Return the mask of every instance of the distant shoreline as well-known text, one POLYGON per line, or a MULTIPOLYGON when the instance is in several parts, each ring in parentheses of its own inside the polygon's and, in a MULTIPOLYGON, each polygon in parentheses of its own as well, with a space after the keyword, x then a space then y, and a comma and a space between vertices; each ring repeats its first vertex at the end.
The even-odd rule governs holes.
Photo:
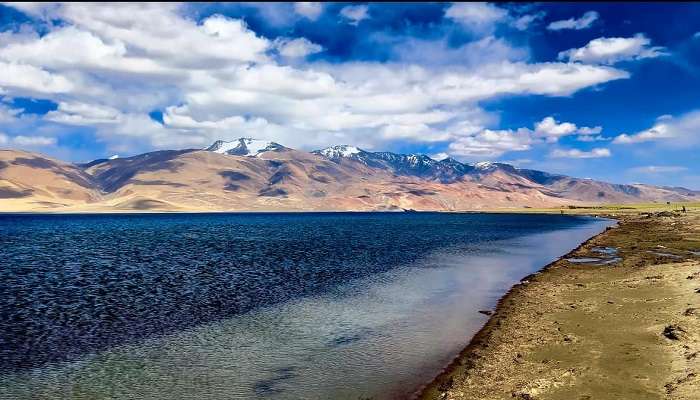
POLYGON ((263 214, 286 213, 290 214, 303 213, 394 213, 402 214, 417 213, 440 213, 495 214, 556 214, 571 215, 608 216, 614 218, 618 215, 633 214, 646 211, 680 210, 684 205, 688 210, 695 209, 700 210, 700 202, 676 202, 669 204, 653 203, 631 204, 596 204, 587 206, 539 208, 502 208, 480 209, 448 210, 405 210, 401 209, 393 210, 303 210, 299 209, 277 210, 200 210, 194 209, 184 210, 148 210, 126 209, 111 209, 87 210, 83 209, 71 210, 28 210, 6 211, 0 210, 0 215, 89 215, 112 214, 244 214, 258 213, 263 214))
MULTIPOLYGON (((469 341, 467 345, 439 375, 415 392, 414 398, 426 399, 504 397, 523 399, 544 399, 558 385, 563 385, 570 395, 584 394, 585 387, 576 383, 588 379, 596 379, 597 370, 586 362, 586 357, 580 354, 591 350, 595 355, 599 351, 594 340, 587 338, 585 329, 559 325, 561 320, 579 318, 578 327, 585 326, 582 321, 599 318, 597 311, 601 306, 588 306, 583 317, 573 314, 580 308, 573 302, 570 309, 567 305, 568 298, 582 298, 586 302, 607 301, 606 306, 626 300, 607 300, 623 290, 625 279, 641 279, 640 286, 662 276, 649 271, 645 277, 644 269, 665 270, 658 263, 693 261, 682 265, 683 271, 676 274, 669 285, 692 285, 693 272, 700 280, 700 253, 686 250, 682 257, 665 253, 639 249, 651 238, 654 246, 679 252, 678 247, 695 245, 671 240, 679 225, 686 227, 683 233, 697 231, 700 221, 700 213, 693 214, 673 214, 666 212, 642 215, 622 215, 611 213, 600 215, 618 220, 618 226, 611 228, 589 239, 561 258, 543 267, 540 271, 525 277, 500 298, 495 309, 487 322, 469 341), (623 258, 619 266, 589 266, 567 263, 566 258, 590 256, 592 248, 614 245, 623 258), (580 343, 579 362, 570 362, 565 349, 568 343, 580 343), (553 382, 547 371, 559 373, 563 370, 572 376, 582 375, 577 380, 553 382), (600 292, 588 295, 574 294, 577 288, 593 285, 610 285, 600 292), (557 329, 537 329, 540 317, 553 312, 552 318, 557 329), (542 354, 546 354, 544 370, 536 362, 542 354), (571 281, 592 282, 578 283, 571 289, 571 281)), ((667 341, 662 335, 663 326, 651 333, 656 351, 667 341)), ((668 388, 669 382, 638 383, 645 390, 668 388)), ((698 300, 688 287, 678 306, 698 300)), ((677 317, 663 314, 649 317, 668 320, 667 324, 672 324, 677 317)), ((597 337, 603 327, 594 325, 585 328, 594 331, 588 336, 597 337)), ((622 313, 619 321, 629 320, 636 324, 633 313, 622 313)), ((691 382, 690 390, 700 390, 700 384, 691 382)), ((654 359, 655 368, 661 368, 662 361, 654 359)), ((657 380, 687 379, 669 376, 657 380)), ((625 395, 630 395, 639 387, 631 387, 625 395)), ((592 398, 599 398, 601 392, 593 393, 592 398)), ((700 329, 700 322, 695 321, 695 327, 700 329)), ((700 250, 700 237, 698 241, 696 250, 700 250)), ((697 371, 687 375, 694 377, 697 371)), ((635 210, 634 214, 645 214, 635 210)))

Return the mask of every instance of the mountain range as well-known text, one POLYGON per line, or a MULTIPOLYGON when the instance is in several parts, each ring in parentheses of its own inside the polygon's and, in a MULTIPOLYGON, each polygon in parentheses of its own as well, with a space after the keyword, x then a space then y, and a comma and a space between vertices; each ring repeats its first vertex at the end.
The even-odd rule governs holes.
POLYGON ((206 149, 167 150, 156 151, 125 158, 98 159, 87 163, 68 163, 35 153, 18 150, 0 150, 0 211, 110 211, 133 210, 174 211, 263 211, 414 210, 478 210, 504 208, 549 207, 602 203, 689 201, 700 198, 700 192, 679 187, 663 187, 641 184, 615 184, 515 167, 509 164, 486 162, 471 164, 448 158, 439 161, 424 155, 366 151, 353 146, 341 145, 310 152, 295 150, 273 142, 242 137, 230 142, 218 140, 206 149))

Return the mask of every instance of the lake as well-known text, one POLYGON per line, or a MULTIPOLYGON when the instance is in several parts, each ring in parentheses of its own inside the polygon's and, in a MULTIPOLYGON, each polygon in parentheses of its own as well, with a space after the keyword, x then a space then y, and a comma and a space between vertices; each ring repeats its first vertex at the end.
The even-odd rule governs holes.
POLYGON ((560 215, 417 213, 232 213, 214 214, 0 215, 0 393, 10 399, 253 399, 389 399, 406 397, 436 375, 466 344, 487 318, 477 311, 491 308, 511 285, 613 224, 605 219, 560 215))

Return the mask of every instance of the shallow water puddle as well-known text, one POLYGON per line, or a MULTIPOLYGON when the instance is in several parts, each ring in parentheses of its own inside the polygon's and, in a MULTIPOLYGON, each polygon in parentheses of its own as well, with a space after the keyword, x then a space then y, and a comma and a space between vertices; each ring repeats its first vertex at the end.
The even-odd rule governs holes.
POLYGON ((573 263, 598 263, 604 260, 597 258, 591 258, 581 257, 577 258, 576 257, 572 258, 567 258, 566 261, 573 263))
POLYGON ((595 247, 591 249, 593 250, 592 251, 600 254, 609 255, 615 255, 618 253, 618 249, 613 247, 595 247))

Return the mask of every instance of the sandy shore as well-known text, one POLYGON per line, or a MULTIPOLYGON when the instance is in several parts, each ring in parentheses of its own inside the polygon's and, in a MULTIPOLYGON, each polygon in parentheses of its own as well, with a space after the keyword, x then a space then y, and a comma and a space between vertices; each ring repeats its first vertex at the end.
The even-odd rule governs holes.
POLYGON ((549 265, 540 272, 525 278, 502 298, 488 322, 471 341, 468 346, 443 373, 424 389, 420 397, 428 399, 700 399, 700 213, 665 213, 649 215, 630 213, 621 217, 619 225, 591 239, 562 259, 549 265), (611 264, 570 262, 567 258, 597 258, 607 261, 617 257, 621 260, 611 264))

